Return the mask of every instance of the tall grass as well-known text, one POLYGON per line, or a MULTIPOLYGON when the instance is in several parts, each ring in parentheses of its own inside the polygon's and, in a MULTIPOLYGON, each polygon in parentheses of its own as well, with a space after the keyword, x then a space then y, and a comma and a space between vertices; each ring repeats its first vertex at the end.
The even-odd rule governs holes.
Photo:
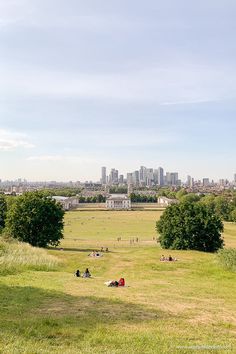
POLYGON ((17 242, 12 242, 10 243, 0 239, 0 275, 14 274, 20 272, 27 270, 45 271, 49 271, 56 270, 59 265, 59 260, 54 256, 48 254, 46 250, 33 247, 29 244, 17 242))
POLYGON ((223 267, 232 271, 236 271, 236 249, 232 248, 227 248, 229 249, 223 249, 218 252, 218 258, 220 263, 223 267))

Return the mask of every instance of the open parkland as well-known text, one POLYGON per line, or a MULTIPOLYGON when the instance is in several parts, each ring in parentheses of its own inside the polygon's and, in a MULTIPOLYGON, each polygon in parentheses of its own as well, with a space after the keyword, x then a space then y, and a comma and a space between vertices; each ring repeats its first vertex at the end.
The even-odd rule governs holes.
MULTIPOLYGON (((59 246, 44 251, 49 255, 57 258, 58 264, 55 269, 46 271, 30 269, 0 276, 1 315, 0 320, 0 353, 115 353, 232 353, 236 353, 236 274, 224 268, 220 265, 216 254, 193 251, 162 250, 159 244, 155 226, 162 212, 153 208, 127 211, 107 211, 97 208, 83 208, 85 209, 66 212, 64 223, 64 238, 59 246), (124 276, 127 286, 115 288, 107 287, 104 283, 110 280, 116 280, 124 276), (92 275, 91 279, 75 278, 74 273, 78 268, 82 271, 88 267, 92 275), (101 257, 95 258, 88 255, 94 250, 100 250, 101 247, 108 248, 109 252, 103 252, 101 257), (177 262, 159 262, 162 254, 177 257, 177 262)), ((225 247, 236 248, 236 223, 225 223, 224 235, 225 247)))

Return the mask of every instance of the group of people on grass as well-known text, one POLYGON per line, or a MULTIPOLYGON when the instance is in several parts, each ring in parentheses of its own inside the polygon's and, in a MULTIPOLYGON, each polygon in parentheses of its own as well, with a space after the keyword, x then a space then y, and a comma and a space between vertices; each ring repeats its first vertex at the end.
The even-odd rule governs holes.
POLYGON ((160 259, 160 261, 166 261, 164 262, 169 261, 167 262, 172 261, 177 261, 177 258, 175 258, 170 255, 167 257, 166 258, 163 254, 160 259))
MULTIPOLYGON (((124 278, 120 278, 119 281, 115 280, 109 281, 104 283, 109 287, 118 287, 125 286, 125 280, 124 278)), ((91 274, 88 268, 86 268, 82 275, 79 269, 76 270, 75 275, 76 277, 89 278, 91 277, 91 274)), ((163 254, 162 256, 161 254, 160 261, 164 262, 168 262, 177 261, 177 258, 173 257, 170 255, 167 257, 166 258, 163 254)), ((102 255, 97 251, 94 250, 89 256, 98 257, 102 255)), ((104 252, 104 248, 102 246, 101 251, 102 252, 104 252)), ((108 252, 108 248, 106 248, 106 252, 108 252)))
POLYGON ((105 252, 109 252, 108 247, 105 248, 105 250, 102 246, 100 252, 96 250, 94 250, 88 255, 91 257, 101 257, 104 255, 101 253, 105 252))
POLYGON ((91 273, 90 273, 88 268, 87 267, 82 275, 81 274, 81 273, 79 269, 76 270, 75 275, 77 277, 89 278, 91 277, 91 273))
MULTIPOLYGON (((124 278, 120 278, 119 281, 111 281, 105 282, 106 285, 110 287, 116 287, 125 286, 125 280, 124 278)), ((79 269, 76 270, 75 275, 76 277, 89 278, 91 277, 91 274, 88 268, 87 267, 82 275, 81 274, 81 273, 79 269)))

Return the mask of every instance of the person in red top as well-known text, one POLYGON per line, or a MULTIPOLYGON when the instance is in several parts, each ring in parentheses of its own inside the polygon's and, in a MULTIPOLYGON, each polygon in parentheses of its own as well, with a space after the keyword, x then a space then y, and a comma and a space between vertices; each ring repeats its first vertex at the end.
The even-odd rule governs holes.
POLYGON ((124 278, 120 278, 119 283, 118 281, 118 286, 125 286, 125 279, 124 278))

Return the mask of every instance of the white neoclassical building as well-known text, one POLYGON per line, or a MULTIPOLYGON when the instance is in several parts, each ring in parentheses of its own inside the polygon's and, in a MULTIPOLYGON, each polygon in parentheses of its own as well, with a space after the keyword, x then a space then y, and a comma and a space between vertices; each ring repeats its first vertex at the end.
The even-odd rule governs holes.
POLYGON ((63 209, 67 211, 78 206, 79 203, 78 198, 79 197, 72 197, 56 196, 51 197, 54 199, 62 205, 63 209))
POLYGON ((125 194, 111 194, 107 197, 106 202, 106 207, 107 209, 116 210, 127 210, 131 209, 131 201, 129 197, 125 194))

